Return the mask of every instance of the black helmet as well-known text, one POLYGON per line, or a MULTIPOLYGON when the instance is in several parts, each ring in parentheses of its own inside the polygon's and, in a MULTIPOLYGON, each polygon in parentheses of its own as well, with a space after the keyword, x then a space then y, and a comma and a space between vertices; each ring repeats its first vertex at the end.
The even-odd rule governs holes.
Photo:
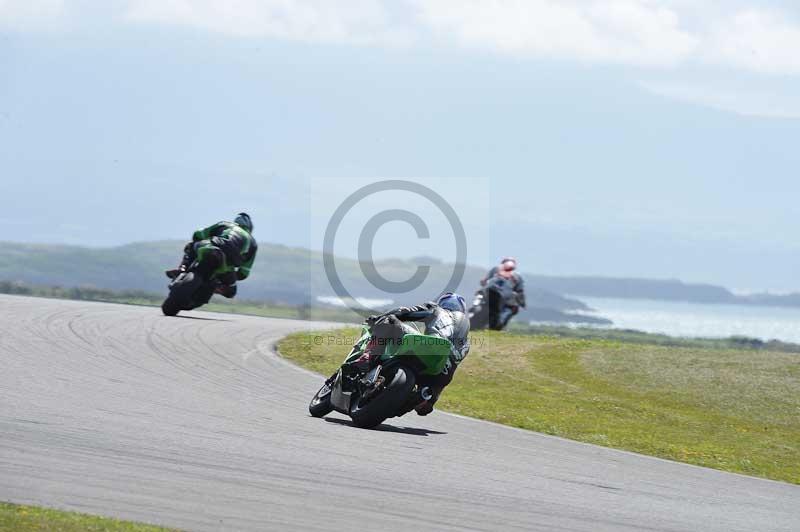
POLYGON ((241 212, 235 217, 234 223, 240 226, 245 229, 249 232, 253 232, 253 225, 252 221, 250 217, 247 213, 241 212))

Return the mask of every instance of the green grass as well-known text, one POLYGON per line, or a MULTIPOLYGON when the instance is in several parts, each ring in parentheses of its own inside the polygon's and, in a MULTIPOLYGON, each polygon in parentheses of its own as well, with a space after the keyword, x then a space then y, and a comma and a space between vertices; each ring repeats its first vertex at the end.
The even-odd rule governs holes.
POLYGON ((610 340, 631 343, 677 347, 749 349, 794 352, 800 353, 800 345, 776 340, 764 341, 759 339, 743 336, 734 336, 727 338, 686 338, 626 329, 587 327, 576 327, 553 325, 528 324, 517 322, 512 322, 508 329, 511 333, 531 335, 601 340, 610 340))
POLYGON ((27 532, 158 532, 173 530, 154 526, 122 521, 115 519, 29 506, 18 505, 0 502, 0 531, 27 532))
MULTIPOLYGON (((726 348, 691 345, 671 346, 603 339, 565 338, 546 335, 525 335, 487 332, 473 335, 473 349, 437 405, 442 410, 590 443, 622 449, 703 466, 800 484, 800 354, 771 349, 726 348)), ((357 330, 349 329, 313 334, 296 334, 284 339, 278 348, 285 357, 324 375, 330 375, 342 361, 357 330)))

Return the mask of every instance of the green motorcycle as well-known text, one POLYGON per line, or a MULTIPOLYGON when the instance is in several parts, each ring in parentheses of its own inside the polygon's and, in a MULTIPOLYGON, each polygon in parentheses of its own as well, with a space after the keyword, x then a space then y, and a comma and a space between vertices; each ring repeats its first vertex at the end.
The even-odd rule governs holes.
POLYGON ((446 367, 451 353, 451 343, 444 338, 419 334, 405 334, 400 343, 387 345, 383 353, 378 356, 371 356, 366 353, 372 339, 372 330, 365 326, 360 337, 338 371, 328 379, 312 399, 308 410, 313 417, 322 417, 335 410, 350 417, 355 425, 361 428, 372 428, 379 425, 388 418, 402 416, 421 403, 432 398, 432 389, 425 383, 441 374, 446 367))

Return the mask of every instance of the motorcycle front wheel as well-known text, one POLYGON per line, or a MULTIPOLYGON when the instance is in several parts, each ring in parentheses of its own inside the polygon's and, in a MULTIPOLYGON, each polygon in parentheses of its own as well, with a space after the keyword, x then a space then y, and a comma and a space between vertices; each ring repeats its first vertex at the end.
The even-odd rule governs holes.
POLYGON ((309 405, 309 412, 312 417, 320 418, 330 413, 333 409, 331 402, 332 385, 325 383, 315 395, 312 399, 309 405))

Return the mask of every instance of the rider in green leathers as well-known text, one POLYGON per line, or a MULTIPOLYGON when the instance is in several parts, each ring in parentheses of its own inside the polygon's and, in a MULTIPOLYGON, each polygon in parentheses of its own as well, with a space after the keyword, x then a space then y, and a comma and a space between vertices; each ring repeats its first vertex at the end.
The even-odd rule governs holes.
POLYGON ((165 271, 167 277, 173 279, 188 268, 197 259, 199 264, 196 271, 209 281, 213 278, 217 281, 217 286, 208 291, 206 303, 215 292, 232 299, 237 293, 236 282, 247 278, 250 274, 257 252, 257 243, 252 235, 253 225, 250 216, 246 213, 239 213, 233 222, 222 221, 194 232, 191 242, 187 243, 184 249, 184 256, 179 268, 165 271))
POLYGON ((468 355, 470 348, 469 333, 471 324, 466 316, 466 304, 463 297, 450 291, 439 297, 436 303, 430 302, 417 306, 396 308, 385 313, 367 318, 367 323, 372 329, 375 349, 382 351, 386 345, 399 344, 405 334, 417 333, 416 329, 406 324, 406 322, 421 322, 425 324, 425 334, 447 339, 451 345, 451 353, 444 371, 430 381, 433 397, 416 406, 415 410, 420 415, 424 416, 432 412, 434 406, 445 387, 449 385, 458 366, 468 355))

